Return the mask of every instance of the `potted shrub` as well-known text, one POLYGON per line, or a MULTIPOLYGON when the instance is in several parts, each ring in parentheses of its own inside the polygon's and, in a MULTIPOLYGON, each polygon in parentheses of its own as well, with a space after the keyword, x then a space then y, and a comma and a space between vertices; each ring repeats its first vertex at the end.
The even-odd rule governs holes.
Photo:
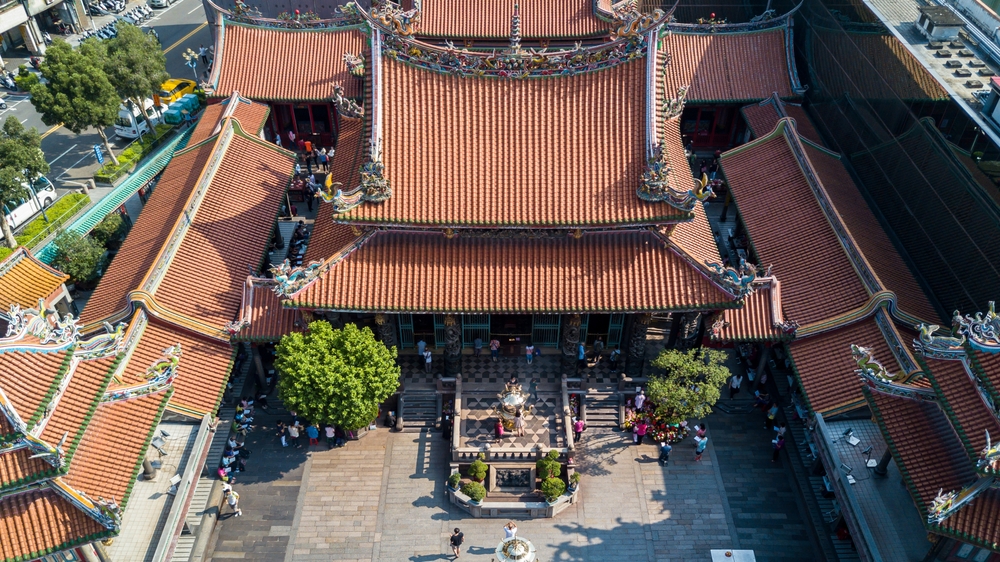
POLYGON ((569 486, 568 488, 571 493, 576 491, 577 488, 581 479, 581 474, 578 472, 574 472, 570 477, 569 482, 569 486))
POLYGON ((461 475, 457 472, 451 474, 448 478, 447 483, 450 489, 454 491, 458 490, 460 485, 461 475))
POLYGON ((559 453, 554 450, 550 450, 548 454, 543 458, 536 461, 536 469, 537 477, 543 481, 549 478, 558 477, 560 474, 562 468, 558 460, 559 453))
POLYGON ((479 504, 486 496, 486 489, 480 482, 468 482, 461 487, 461 492, 470 498, 470 503, 479 504))
POLYGON ((484 455, 480 454, 480 458, 470 464, 468 471, 468 476, 473 480, 477 482, 482 482, 485 478, 488 472, 489 466, 483 461, 484 455))
POLYGON ((543 495, 545 496, 547 502, 553 503, 566 491, 566 484, 559 478, 549 478, 544 480, 541 487, 543 495))

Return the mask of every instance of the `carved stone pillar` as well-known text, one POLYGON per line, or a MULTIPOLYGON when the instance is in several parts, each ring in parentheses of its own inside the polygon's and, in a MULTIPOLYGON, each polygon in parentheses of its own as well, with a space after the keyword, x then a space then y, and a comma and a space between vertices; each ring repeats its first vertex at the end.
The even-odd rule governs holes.
POLYGON ((563 374, 576 374, 577 352, 580 336, 580 327, 582 323, 582 317, 578 314, 565 316, 562 321, 562 340, 561 344, 562 354, 562 364, 563 374))
POLYGON ((379 338, 386 347, 389 348, 397 345, 397 332, 396 328, 395 315, 383 314, 380 313, 375 315, 375 321, 377 326, 379 338))
POLYGON ((450 314, 445 316, 444 322, 445 328, 445 373, 449 376, 453 376, 461 372, 461 353, 462 347, 461 326, 455 316, 450 314))
POLYGON ((628 354, 625 369, 625 374, 630 377, 636 377, 641 376, 644 364, 646 344, 646 336, 651 318, 651 314, 637 314, 632 318, 629 342, 627 352, 628 354))

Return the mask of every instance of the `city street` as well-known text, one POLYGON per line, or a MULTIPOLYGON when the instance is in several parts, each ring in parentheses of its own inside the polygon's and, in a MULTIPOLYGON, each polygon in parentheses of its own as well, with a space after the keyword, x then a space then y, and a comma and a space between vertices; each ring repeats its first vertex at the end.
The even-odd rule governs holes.
MULTIPOLYGON (((101 143, 100 137, 93 129, 77 135, 61 126, 46 126, 33 108, 27 95, 14 93, 6 96, 9 109, 0 111, 0 121, 5 120, 8 115, 15 115, 27 127, 36 127, 42 135, 42 148, 51 167, 48 177, 57 188, 75 189, 80 187, 79 182, 92 174, 97 164, 93 146, 101 143)), ((168 8, 154 10, 154 16, 142 25, 156 30, 167 57, 167 70, 173 78, 195 78, 194 72, 186 65, 182 55, 188 47, 196 51, 200 45, 210 46, 212 40, 202 2, 198 0, 176 0, 168 8)), ((128 145, 130 139, 119 139, 115 137, 113 128, 109 128, 107 134, 117 151, 128 145)), ((4 57, 8 70, 15 72, 19 65, 27 62, 24 58, 4 57)), ((98 27, 112 20, 110 16, 93 17, 94 24, 98 27)), ((73 44, 79 43, 79 36, 69 36, 69 41, 73 44)), ((200 62, 196 70, 199 76, 205 69, 200 62)), ((140 2, 132 2, 129 7, 137 6, 140 2)), ((85 22, 89 23, 89 18, 84 18, 85 22)))

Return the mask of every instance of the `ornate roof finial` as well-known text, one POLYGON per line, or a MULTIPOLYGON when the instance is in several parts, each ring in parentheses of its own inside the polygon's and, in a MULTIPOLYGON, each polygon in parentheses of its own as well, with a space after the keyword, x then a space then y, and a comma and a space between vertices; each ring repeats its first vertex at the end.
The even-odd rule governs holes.
POLYGON ((514 11, 511 19, 510 42, 510 50, 513 52, 517 52, 521 50, 521 29, 520 31, 521 24, 519 8, 519 3, 516 2, 514 6, 514 11))

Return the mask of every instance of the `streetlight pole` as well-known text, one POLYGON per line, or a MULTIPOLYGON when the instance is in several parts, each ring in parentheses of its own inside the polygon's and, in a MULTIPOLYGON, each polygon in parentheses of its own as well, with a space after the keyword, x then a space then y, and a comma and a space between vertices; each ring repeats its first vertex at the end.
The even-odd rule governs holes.
POLYGON ((196 84, 199 83, 196 67, 198 62, 198 55, 192 49, 188 48, 182 55, 186 61, 186 66, 191 67, 194 74, 196 84))

